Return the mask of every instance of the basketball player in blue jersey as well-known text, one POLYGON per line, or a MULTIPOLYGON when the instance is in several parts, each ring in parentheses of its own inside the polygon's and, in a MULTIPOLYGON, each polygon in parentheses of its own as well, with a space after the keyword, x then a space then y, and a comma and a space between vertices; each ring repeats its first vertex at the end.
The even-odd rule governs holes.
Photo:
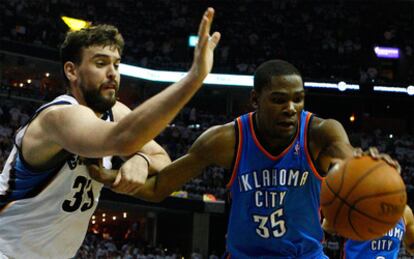
POLYGON ((344 245, 343 254, 343 259, 358 259, 362 258, 367 259, 397 259, 402 242, 404 244, 406 251, 413 255, 414 255, 414 219, 412 210, 406 205, 403 216, 394 228, 390 230, 382 237, 375 240, 361 241, 347 240, 344 245))
POLYGON ((193 177, 201 173, 204 168, 210 165, 218 165, 231 170, 232 175, 228 185, 232 201, 227 238, 227 249, 231 258, 325 258, 322 248, 323 233, 320 222, 319 196, 322 177, 326 174, 332 165, 342 159, 353 156, 353 149, 341 124, 333 119, 322 119, 303 109, 305 95, 302 78, 298 70, 290 63, 280 60, 271 60, 259 66, 254 76, 254 88, 251 99, 256 111, 241 116, 233 122, 210 128, 198 138, 187 153, 162 170, 159 175, 149 178, 143 187, 137 190, 135 196, 152 201, 160 201, 193 177))
POLYGON ((61 54, 64 74, 68 82, 68 94, 60 96, 38 109, 32 119, 18 131, 15 140, 15 145, 0 176, 0 258, 70 258, 74 256, 83 241, 91 215, 94 211, 103 185, 90 177, 86 166, 81 157, 100 159, 99 164, 106 168, 111 168, 110 156, 132 157, 121 168, 112 187, 115 191, 127 194, 145 181, 148 171, 157 171, 171 161, 161 146, 151 140, 169 123, 200 87, 213 66, 213 52, 221 36, 217 31, 210 36, 210 29, 215 10, 208 8, 204 14, 198 31, 199 41, 195 49, 192 67, 184 78, 150 99, 132 111, 116 99, 120 81, 119 65, 124 44, 122 36, 114 26, 102 25, 68 33, 61 49, 61 54))

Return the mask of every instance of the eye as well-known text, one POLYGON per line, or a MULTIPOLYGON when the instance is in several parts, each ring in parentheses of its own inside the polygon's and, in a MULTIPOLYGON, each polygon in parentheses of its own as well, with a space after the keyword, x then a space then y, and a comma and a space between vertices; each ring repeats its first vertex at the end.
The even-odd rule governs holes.
POLYGON ((105 62, 101 60, 96 61, 95 63, 97 67, 101 67, 105 66, 105 62))
POLYGON ((304 97, 302 96, 299 96, 295 97, 293 101, 296 103, 299 103, 303 101, 304 97))
POLYGON ((271 99, 272 103, 278 104, 282 104, 286 102, 287 102, 286 98, 274 97, 271 99))
POLYGON ((114 64, 115 69, 118 70, 119 68, 119 64, 114 64))

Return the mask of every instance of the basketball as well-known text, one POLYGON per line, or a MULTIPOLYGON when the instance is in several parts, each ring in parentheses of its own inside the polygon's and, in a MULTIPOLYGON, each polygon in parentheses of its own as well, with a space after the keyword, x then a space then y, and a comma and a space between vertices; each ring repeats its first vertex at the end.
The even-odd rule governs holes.
POLYGON ((326 177, 322 183, 321 192, 321 207, 324 215, 335 232, 343 237, 355 240, 368 240, 377 238, 382 236, 389 230, 395 226, 403 214, 407 199, 405 186, 401 177, 396 169, 380 159, 376 160, 369 156, 364 156, 357 158, 351 158, 346 160, 340 165, 334 167, 326 177))

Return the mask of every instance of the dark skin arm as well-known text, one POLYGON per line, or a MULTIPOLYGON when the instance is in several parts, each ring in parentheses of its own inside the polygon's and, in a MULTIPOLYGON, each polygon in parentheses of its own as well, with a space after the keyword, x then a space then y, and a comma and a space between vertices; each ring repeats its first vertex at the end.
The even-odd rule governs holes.
MULTIPOLYGON (((312 121, 310 127, 310 139, 309 146, 312 157, 313 157, 319 172, 322 176, 326 176, 328 174, 329 170, 334 164, 343 162, 342 160, 352 157, 354 149, 351 145, 348 137, 342 125, 338 121, 331 119, 324 120, 315 116, 312 121)), ((322 226, 327 232, 334 233, 333 229, 325 218, 323 222, 322 226)))
MULTIPOLYGON (((362 151, 360 148, 356 149, 350 145, 349 139, 342 125, 338 121, 331 119, 325 120, 314 116, 310 130, 310 143, 309 141, 311 155, 315 160, 319 172, 322 176, 326 176, 334 164, 341 163, 346 159, 356 156, 362 156, 362 151)), ((385 154, 380 154, 376 148, 371 148, 365 153, 376 159, 382 159, 399 170, 399 165, 397 161, 391 159, 389 155, 385 154)), ((322 226, 327 232, 333 233, 334 231, 329 221, 328 222, 325 217, 322 226)))
POLYGON ((198 175, 202 173, 203 169, 211 165, 217 165, 229 169, 233 160, 235 143, 235 134, 234 123, 230 123, 224 125, 216 126, 209 129, 198 138, 191 147, 186 155, 176 160, 168 166, 163 169, 159 174, 149 178, 143 187, 137 190, 135 197, 145 200, 158 202, 169 196, 169 194, 178 189, 187 182, 198 175))
POLYGON ((314 117, 310 126, 310 141, 309 143, 310 151, 322 176, 326 175, 333 164, 340 162, 342 160, 352 157, 354 153, 354 149, 351 145, 348 137, 342 125, 338 121, 331 119, 326 119, 326 120, 316 117, 314 117))

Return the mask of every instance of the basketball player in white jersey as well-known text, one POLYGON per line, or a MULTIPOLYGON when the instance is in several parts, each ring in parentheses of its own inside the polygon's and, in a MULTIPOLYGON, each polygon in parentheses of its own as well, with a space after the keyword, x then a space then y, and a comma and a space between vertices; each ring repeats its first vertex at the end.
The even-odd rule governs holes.
POLYGON ((111 168, 110 156, 132 157, 120 170, 112 187, 115 191, 127 194, 145 181, 148 171, 157 171, 171 161, 161 146, 151 140, 159 134, 202 85, 203 81, 211 70, 213 63, 213 52, 220 39, 218 31, 210 35, 210 29, 215 11, 209 7, 204 14, 199 29, 199 42, 195 49, 192 67, 184 78, 150 99, 132 111, 117 100, 120 78, 118 69, 124 44, 122 37, 114 26, 102 25, 68 33, 61 49, 61 54, 64 74, 69 84, 67 95, 63 95, 38 109, 30 121, 18 130, 15 140, 15 145, 0 176, 0 258, 69 258, 74 256, 83 241, 91 215, 95 210, 103 184, 92 179, 82 157, 100 159, 105 168, 111 168), (131 164, 136 168, 130 171, 131 164))

